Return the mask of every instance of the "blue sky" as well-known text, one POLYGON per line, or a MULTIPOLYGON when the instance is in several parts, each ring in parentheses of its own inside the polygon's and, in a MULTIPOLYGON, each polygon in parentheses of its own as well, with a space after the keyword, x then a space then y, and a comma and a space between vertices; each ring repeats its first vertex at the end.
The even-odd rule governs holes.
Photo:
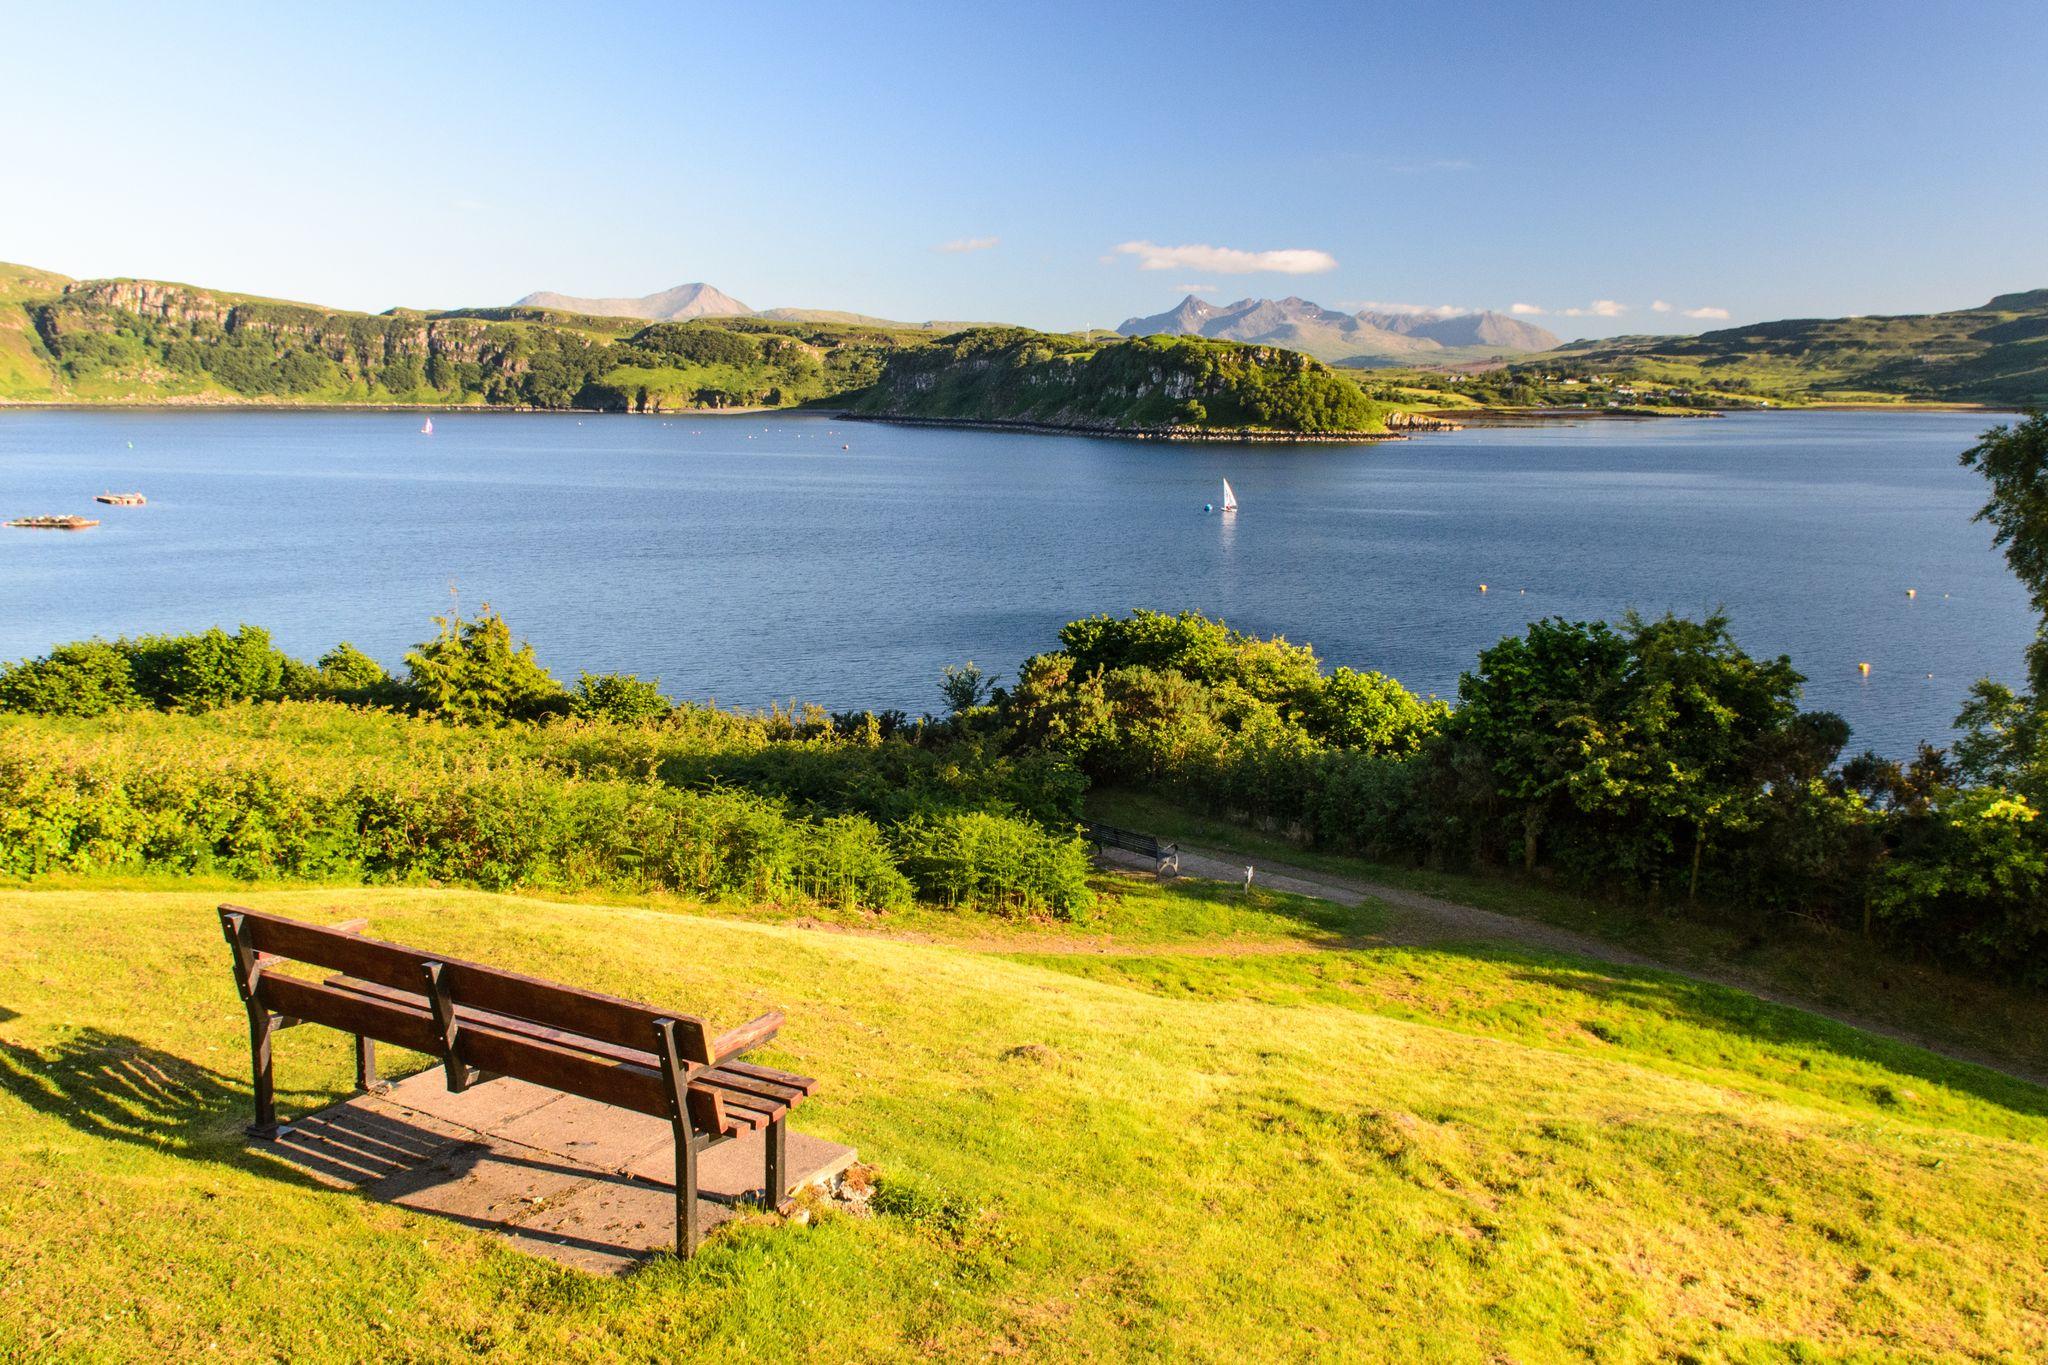
POLYGON ((139 274, 372 310, 503 302, 534 289, 621 296, 706 279, 754 306, 838 307, 902 318, 1003 319, 1050 327, 1101 325, 1170 307, 1191 284, 1213 299, 1300 294, 1327 306, 1512 307, 1566 335, 1697 329, 1745 319, 1953 308, 2048 282, 2048 126, 2040 77, 2048 4, 1370 5, 1136 3, 517 6, 448 3, 336 6, 18 4, 5 0, 7 166, 0 188, 0 257, 78 275, 139 274))

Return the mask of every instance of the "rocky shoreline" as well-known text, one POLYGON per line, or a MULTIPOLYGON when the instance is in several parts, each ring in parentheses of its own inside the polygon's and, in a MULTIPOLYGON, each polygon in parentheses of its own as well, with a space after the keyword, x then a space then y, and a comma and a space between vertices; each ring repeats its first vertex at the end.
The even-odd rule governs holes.
MULTIPOLYGON (((1009 419, 943 418, 844 411, 835 414, 841 420, 877 422, 918 426, 1073 436, 1106 437, 1131 440, 1200 443, 1318 444, 1355 445, 1408 439, 1406 431, 1294 432, 1256 428, 1211 428, 1180 426, 1146 427, 1120 427, 1108 423, 1064 425, 1009 419)), ((1422 426, 1413 429, 1454 429, 1453 423, 1444 427, 1422 426)))

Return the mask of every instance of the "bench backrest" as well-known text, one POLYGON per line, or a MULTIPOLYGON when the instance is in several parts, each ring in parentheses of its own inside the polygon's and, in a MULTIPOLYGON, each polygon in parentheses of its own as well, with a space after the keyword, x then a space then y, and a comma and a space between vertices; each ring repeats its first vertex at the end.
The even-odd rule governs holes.
POLYGON ((1152 836, 1097 822, 1084 822, 1087 838, 1099 847, 1114 847, 1156 858, 1168 856, 1177 852, 1177 845, 1164 842, 1152 836))
MULTIPOLYGON (((443 997, 466 1010, 509 1017, 494 1028, 490 1019, 464 1018, 455 1050, 461 1063, 651 1115, 672 1118, 672 1090, 664 1075, 659 1051, 663 1020, 676 1044, 678 1074, 684 1079, 772 1033, 780 1016, 769 1016, 715 1040, 701 1018, 488 966, 231 905, 219 909, 229 942, 247 955, 245 991, 277 1014, 328 1025, 451 1061, 444 1028, 428 1000, 430 970, 436 974, 443 997), (287 960, 324 968, 415 998, 394 999, 266 970, 265 958, 287 960)), ((698 1086, 687 1093, 690 1120, 701 1131, 723 1131, 727 1124, 717 1093, 698 1086)))
POLYGON ((449 992, 464 1005, 512 1016, 618 1046, 651 1053, 656 1019, 675 1020, 688 1062, 711 1063, 710 1032, 701 1018, 559 984, 539 978, 369 938, 358 933, 314 925, 241 907, 223 906, 221 912, 241 915, 257 952, 325 968, 408 993, 423 993, 426 963, 439 963, 449 992))

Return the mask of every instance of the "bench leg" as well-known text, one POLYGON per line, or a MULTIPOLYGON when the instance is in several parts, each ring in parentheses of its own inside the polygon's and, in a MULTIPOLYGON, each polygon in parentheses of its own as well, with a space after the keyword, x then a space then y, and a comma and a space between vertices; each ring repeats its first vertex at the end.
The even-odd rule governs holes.
POLYGON ((680 1258, 690 1259, 699 1247, 697 1150, 687 1123, 675 1125, 676 1169, 675 1215, 676 1223, 676 1253, 680 1258))
POLYGON ((787 1187, 786 1129, 784 1118, 778 1117, 770 1122, 765 1131, 764 1194, 765 1207, 772 1211, 780 1211, 788 1204, 787 1187))
POLYGON ((251 1044, 254 1114, 254 1122, 244 1129, 250 1136, 267 1140, 276 1138, 278 1132, 273 1083, 272 1045, 275 1023, 267 1008, 252 1000, 248 1010, 251 1044))
POLYGON ((360 1093, 374 1093, 385 1088, 384 1083, 379 1079, 376 1068, 376 1040, 365 1035, 357 1034, 355 1038, 357 1088, 360 1093))

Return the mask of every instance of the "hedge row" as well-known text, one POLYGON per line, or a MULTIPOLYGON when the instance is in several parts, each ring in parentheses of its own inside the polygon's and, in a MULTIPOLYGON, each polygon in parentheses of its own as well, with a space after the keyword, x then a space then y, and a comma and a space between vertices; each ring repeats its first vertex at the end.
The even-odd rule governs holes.
POLYGON ((385 755, 310 751, 276 743, 239 751, 221 735, 71 733, 43 721, 0 723, 0 873, 28 879, 58 871, 161 870, 294 879, 469 883, 491 889, 522 887, 673 891, 695 896, 781 903, 824 902, 870 910, 897 908, 915 897, 996 912, 1080 917, 1088 909, 1085 848, 1073 837, 1004 815, 948 811, 884 828, 859 813, 803 818, 777 799, 735 790, 683 791, 656 781, 569 777, 534 762, 508 762, 503 754, 453 752, 438 766, 385 755))

